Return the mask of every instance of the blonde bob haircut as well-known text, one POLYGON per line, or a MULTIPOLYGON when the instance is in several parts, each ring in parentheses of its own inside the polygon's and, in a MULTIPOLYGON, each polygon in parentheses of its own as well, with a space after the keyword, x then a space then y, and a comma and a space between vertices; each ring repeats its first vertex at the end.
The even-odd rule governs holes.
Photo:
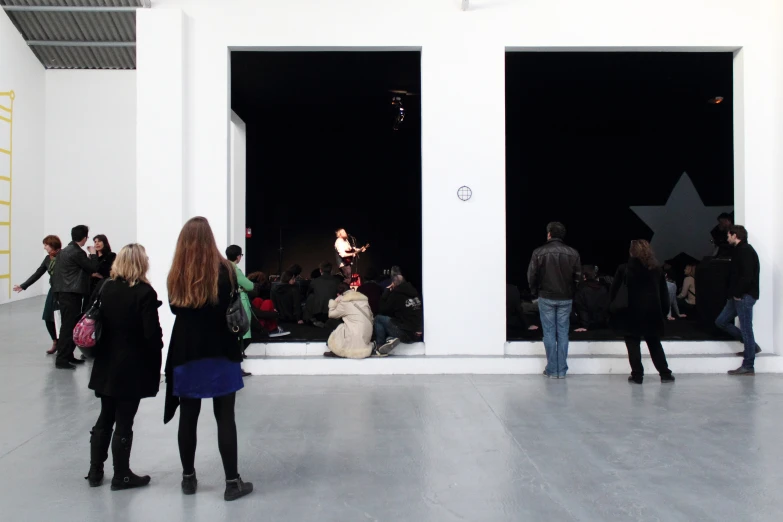
POLYGON ((111 275, 111 279, 122 279, 128 282, 129 286, 132 287, 141 282, 149 284, 147 277, 147 273, 149 269, 149 260, 145 249, 142 245, 134 243, 124 246, 118 254, 112 266, 111 275))

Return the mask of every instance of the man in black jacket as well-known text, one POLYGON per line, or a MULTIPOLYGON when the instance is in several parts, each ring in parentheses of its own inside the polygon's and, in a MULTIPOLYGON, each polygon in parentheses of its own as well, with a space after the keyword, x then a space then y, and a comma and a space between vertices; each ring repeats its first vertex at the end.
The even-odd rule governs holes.
POLYGON ((533 252, 528 271, 528 280, 531 293, 538 296, 538 303, 547 358, 547 365, 543 375, 552 378, 565 378, 567 370, 567 355, 573 298, 577 286, 581 279, 581 262, 578 252, 563 242, 567 229, 560 223, 554 222, 547 225, 547 243, 533 252))
MULTIPOLYGON (((73 339, 73 331, 83 312, 84 300, 89 296, 91 275, 98 271, 98 261, 88 257, 82 249, 89 237, 89 228, 84 225, 78 225, 71 230, 72 241, 58 254, 52 279, 52 290, 55 294, 61 316, 61 326, 58 339, 55 367, 59 369, 75 369, 74 364, 80 364, 85 362, 74 358, 75 345, 73 339)), ((91 253, 95 252, 90 247, 91 253)))
POLYGON ((761 352, 761 348, 756 344, 752 325, 753 307, 759 298, 759 281, 760 265, 758 256, 754 248, 747 242, 748 234, 746 229, 740 225, 732 225, 728 232, 728 243, 734 247, 730 266, 729 293, 725 307, 716 320, 716 325, 736 339, 744 342, 744 351, 736 354, 744 357, 742 366, 735 370, 729 371, 729 375, 754 375, 755 354, 761 352), (739 329, 734 323, 738 316, 740 324, 739 329))
POLYGON ((292 272, 287 271, 282 274, 279 284, 272 287, 271 298, 275 307, 278 312, 280 322, 287 323, 294 323, 303 324, 300 292, 296 284, 296 279, 292 272))
POLYGON ((392 281, 381 297, 380 306, 380 315, 376 316, 374 326, 377 346, 376 354, 384 356, 389 354, 400 342, 407 343, 419 342, 422 335, 422 303, 418 292, 412 284, 406 281, 399 268, 395 266, 391 269, 392 281))
POLYGON ((332 276, 332 264, 329 262, 324 262, 319 265, 320 276, 310 282, 307 298, 305 304, 304 321, 311 322, 314 326, 322 328, 325 327, 328 320, 329 305, 329 301, 337 297, 338 286, 341 281, 332 276))

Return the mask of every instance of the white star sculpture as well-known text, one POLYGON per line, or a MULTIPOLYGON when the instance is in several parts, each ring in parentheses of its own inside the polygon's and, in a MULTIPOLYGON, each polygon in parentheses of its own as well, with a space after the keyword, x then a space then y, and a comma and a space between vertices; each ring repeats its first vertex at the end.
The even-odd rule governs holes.
POLYGON ((633 206, 629 207, 653 230, 652 246, 660 262, 673 258, 683 252, 699 260, 713 253, 714 247, 711 242, 710 232, 717 224, 717 216, 724 212, 732 212, 733 206, 705 206, 687 173, 683 173, 674 188, 664 206, 633 206))

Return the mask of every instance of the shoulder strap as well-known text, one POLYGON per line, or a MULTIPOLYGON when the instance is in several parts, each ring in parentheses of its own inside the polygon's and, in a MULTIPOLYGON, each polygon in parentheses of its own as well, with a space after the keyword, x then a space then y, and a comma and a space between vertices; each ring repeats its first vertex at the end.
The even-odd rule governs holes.
POLYGON ((370 323, 373 323, 373 319, 372 319, 371 315, 367 315, 367 313, 354 302, 352 302, 352 303, 357 310, 366 318, 367 318, 370 323))

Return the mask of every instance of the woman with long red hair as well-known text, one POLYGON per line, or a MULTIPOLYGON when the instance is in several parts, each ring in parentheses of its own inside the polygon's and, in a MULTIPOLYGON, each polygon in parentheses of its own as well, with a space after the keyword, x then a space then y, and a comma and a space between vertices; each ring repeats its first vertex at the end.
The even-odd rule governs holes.
POLYGON ((227 328, 226 313, 233 293, 237 291, 233 265, 219 252, 209 222, 204 217, 194 217, 187 222, 180 233, 167 283, 170 306, 176 317, 172 333, 165 370, 167 385, 167 392, 164 422, 170 421, 179 405, 180 411, 178 438, 180 456, 183 468, 182 492, 187 495, 196 493, 197 481, 194 467, 197 437, 197 427, 202 399, 211 398, 218 431, 218 444, 226 477, 225 501, 235 500, 252 492, 253 484, 242 482, 237 469, 237 434, 234 409, 237 391, 243 387, 241 364, 242 348, 239 338, 227 328))

